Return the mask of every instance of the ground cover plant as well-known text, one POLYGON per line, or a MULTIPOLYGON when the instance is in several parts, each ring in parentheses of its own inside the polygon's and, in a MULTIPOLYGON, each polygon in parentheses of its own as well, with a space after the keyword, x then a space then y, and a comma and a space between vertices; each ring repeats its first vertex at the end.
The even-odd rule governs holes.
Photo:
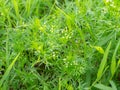
POLYGON ((120 0, 0 0, 0 90, 120 90, 120 29, 120 0))

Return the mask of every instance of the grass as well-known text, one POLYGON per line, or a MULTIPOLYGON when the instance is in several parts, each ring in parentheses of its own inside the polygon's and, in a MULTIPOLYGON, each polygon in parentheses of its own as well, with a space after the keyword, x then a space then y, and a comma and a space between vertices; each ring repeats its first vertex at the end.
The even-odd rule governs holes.
POLYGON ((120 17, 119 12, 120 8, 120 0, 0 0, 0 90, 119 90, 120 88, 120 41, 120 17))

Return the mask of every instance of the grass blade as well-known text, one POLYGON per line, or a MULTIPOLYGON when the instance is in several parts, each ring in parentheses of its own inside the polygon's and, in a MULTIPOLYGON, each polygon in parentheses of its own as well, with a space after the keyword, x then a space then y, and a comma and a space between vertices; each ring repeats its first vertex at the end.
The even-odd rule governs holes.
POLYGON ((109 51, 111 46, 111 42, 110 42, 106 50, 102 60, 97 74, 97 80, 99 80, 102 76, 102 74, 104 70, 106 64, 109 51))
POLYGON ((31 0, 26 0, 26 16, 30 16, 31 10, 31 2, 32 4, 31 0))
POLYGON ((21 53, 19 53, 12 62, 7 69, 5 73, 0 81, 0 88, 8 76, 13 66, 17 60, 20 54, 21 53))
POLYGON ((117 63, 117 69, 119 67, 120 63, 120 58, 117 63))
POLYGON ((111 66, 111 75, 112 73, 111 80, 114 75, 117 68, 116 63, 116 57, 115 59, 116 55, 116 54, 120 44, 120 39, 116 47, 112 57, 111 66))
POLYGON ((93 86, 101 90, 114 90, 110 87, 106 86, 102 84, 96 84, 93 86))
POLYGON ((100 80, 103 74, 105 68, 106 62, 107 64, 107 59, 109 51, 111 46, 111 42, 110 42, 104 54, 103 58, 99 67, 97 75, 97 79, 95 81, 92 85, 93 86, 96 82, 100 80))
POLYGON ((14 5, 14 9, 17 17, 19 18, 19 13, 18 2, 16 0, 12 0, 12 4, 14 5))

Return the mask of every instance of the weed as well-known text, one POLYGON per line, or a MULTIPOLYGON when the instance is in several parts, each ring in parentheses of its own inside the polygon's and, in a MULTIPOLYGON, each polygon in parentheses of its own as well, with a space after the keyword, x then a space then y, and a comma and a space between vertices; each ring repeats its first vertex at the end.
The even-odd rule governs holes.
POLYGON ((120 17, 119 13, 120 7, 120 0, 0 0, 0 90, 62 90, 96 90, 100 89, 105 90, 115 90, 120 89, 120 73, 119 69, 120 61, 120 27, 119 23, 120 17))

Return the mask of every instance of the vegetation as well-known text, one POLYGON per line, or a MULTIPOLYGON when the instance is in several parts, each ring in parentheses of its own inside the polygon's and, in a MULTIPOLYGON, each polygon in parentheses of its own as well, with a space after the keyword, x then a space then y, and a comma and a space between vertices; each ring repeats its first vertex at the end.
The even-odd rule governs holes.
POLYGON ((120 0, 0 0, 0 90, 120 90, 120 28, 120 0))

